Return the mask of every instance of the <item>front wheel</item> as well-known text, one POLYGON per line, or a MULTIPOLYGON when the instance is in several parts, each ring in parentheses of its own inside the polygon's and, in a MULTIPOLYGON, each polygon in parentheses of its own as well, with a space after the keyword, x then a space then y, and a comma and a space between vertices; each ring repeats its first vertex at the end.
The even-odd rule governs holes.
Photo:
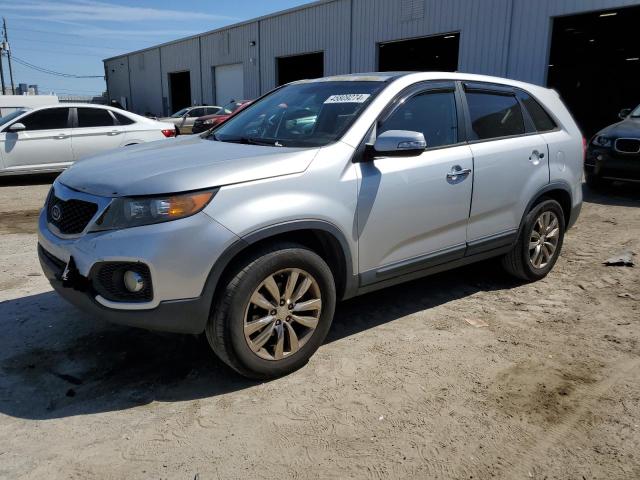
POLYGON ((565 223, 563 209, 557 201, 551 199, 540 202, 525 217, 524 224, 519 237, 510 253, 504 256, 502 262, 506 271, 516 277, 526 281, 534 281, 544 278, 551 270, 555 264, 562 248, 565 230, 565 223))
POLYGON ((206 328, 207 339, 214 352, 226 363, 242 375, 252 378, 263 379, 285 375, 303 366, 323 342, 329 330, 333 317, 336 299, 335 285, 331 270, 321 257, 303 246, 295 244, 279 244, 256 253, 235 268, 227 278, 225 288, 217 300, 206 328))

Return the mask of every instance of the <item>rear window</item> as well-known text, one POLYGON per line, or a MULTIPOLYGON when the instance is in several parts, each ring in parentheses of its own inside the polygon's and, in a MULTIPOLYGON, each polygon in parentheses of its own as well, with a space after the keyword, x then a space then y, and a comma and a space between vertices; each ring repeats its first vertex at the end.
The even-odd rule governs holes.
POLYGON ((521 135, 525 133, 524 123, 522 111, 519 103, 513 95, 498 94, 479 92, 467 92, 466 96, 468 103, 473 133, 476 140, 481 140, 511 136, 517 135, 521 135))
POLYGON ((543 132, 553 130, 557 127, 556 123, 554 121, 542 106, 531 96, 525 92, 520 92, 519 97, 533 121, 535 127, 538 132, 543 132))
POLYGON ((114 126, 114 121, 110 113, 106 110, 94 108, 77 108, 78 122, 78 126, 81 128, 108 126, 114 126))

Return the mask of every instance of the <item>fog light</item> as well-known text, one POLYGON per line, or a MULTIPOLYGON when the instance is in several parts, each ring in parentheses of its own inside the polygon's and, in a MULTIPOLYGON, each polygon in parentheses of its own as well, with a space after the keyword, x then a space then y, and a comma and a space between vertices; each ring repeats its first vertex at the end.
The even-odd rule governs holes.
POLYGON ((127 270, 124 274, 124 284, 126 288, 130 292, 135 293, 139 292, 143 289, 145 285, 143 276, 136 272, 131 270, 127 270))
POLYGON ((599 161, 601 161, 605 158, 601 155, 599 155, 595 158, 599 161))

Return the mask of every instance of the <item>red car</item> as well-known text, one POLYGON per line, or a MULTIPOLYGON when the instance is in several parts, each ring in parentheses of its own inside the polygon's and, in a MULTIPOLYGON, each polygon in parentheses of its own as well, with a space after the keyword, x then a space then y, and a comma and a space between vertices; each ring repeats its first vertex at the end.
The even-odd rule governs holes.
POLYGON ((220 113, 200 117, 195 120, 192 131, 194 134, 203 132, 212 128, 222 123, 252 103, 252 100, 242 100, 238 101, 232 101, 221 108, 220 113))

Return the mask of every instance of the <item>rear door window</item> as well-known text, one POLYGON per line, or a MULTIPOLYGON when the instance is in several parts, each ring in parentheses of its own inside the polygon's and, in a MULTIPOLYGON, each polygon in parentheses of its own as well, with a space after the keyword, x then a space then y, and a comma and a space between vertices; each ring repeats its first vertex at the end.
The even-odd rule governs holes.
POLYGON ((533 122, 535 127, 538 132, 545 132, 553 130, 558 126, 547 112, 532 96, 525 92, 519 92, 519 97, 525 108, 529 114, 533 122))
POLYGON ((525 127, 522 111, 519 102, 513 94, 505 94, 471 91, 466 94, 471 120, 472 136, 477 140, 484 140, 525 134, 525 127))
POLYGON ((458 143, 457 118, 455 96, 453 92, 431 92, 427 91, 418 94, 408 99, 400 106, 383 122, 378 130, 378 135, 388 130, 399 130, 414 131, 423 133, 427 144, 427 148, 441 147, 458 143))
POLYGON ((21 119, 20 123, 24 124, 27 131, 62 129, 69 128, 69 124, 68 120, 69 114, 69 108, 49 108, 51 109, 39 110, 21 119))
POLYGON ((109 111, 108 110, 93 108, 77 108, 78 122, 78 128, 84 128, 110 126, 114 126, 114 120, 109 111))

